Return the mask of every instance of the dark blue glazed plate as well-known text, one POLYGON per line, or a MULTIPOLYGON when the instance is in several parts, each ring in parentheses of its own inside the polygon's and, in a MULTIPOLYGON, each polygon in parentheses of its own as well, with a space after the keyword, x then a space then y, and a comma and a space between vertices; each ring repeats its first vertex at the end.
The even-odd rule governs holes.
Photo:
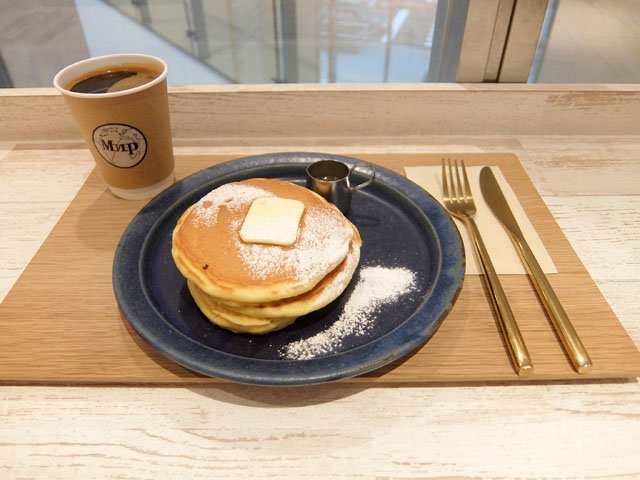
MULTIPOLYGON (((202 374, 250 384, 275 385, 296 385, 326 382, 367 373, 402 357, 420 346, 432 337, 453 305, 462 286, 465 268, 464 252, 458 230, 440 204, 422 189, 402 176, 377 165, 375 183, 354 193, 348 217, 357 226, 363 241, 360 263, 352 281, 341 297, 323 309, 300 318, 290 327, 264 335, 235 334, 211 324, 196 306, 171 256, 171 235, 177 220, 186 209, 211 190, 226 183, 255 177, 276 178, 304 185, 306 166, 319 159, 334 159, 350 165, 359 161, 347 157, 310 153, 283 153, 247 157, 211 167, 182 180, 149 202, 135 217, 125 231, 116 250, 113 267, 113 282, 116 299, 123 314, 139 335, 166 357, 187 368, 202 374), (407 269, 414 273, 415 289, 399 301, 388 302, 375 310, 375 318, 364 331, 347 333, 324 352, 305 359, 292 358, 285 353, 288 345, 320 335, 336 322, 352 292, 362 269, 370 266, 407 269)), ((366 179, 362 176, 355 171, 355 184, 366 179)))

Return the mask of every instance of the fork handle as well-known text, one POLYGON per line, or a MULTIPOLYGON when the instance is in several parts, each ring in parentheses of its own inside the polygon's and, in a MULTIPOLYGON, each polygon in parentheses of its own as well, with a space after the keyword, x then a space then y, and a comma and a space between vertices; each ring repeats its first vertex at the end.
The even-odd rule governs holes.
POLYGON ((498 315, 501 328, 504 337, 516 372, 519 376, 527 376, 531 374, 533 370, 533 366, 529 354, 514 316, 508 301, 480 234, 476 223, 473 218, 468 217, 464 217, 465 222, 469 230, 479 257, 486 282, 491 293, 491 298, 498 315))

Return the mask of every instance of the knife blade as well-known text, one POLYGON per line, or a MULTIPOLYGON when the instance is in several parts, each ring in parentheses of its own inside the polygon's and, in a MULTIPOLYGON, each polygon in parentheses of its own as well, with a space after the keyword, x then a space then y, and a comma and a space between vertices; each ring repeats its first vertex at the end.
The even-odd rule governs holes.
POLYGON ((530 248, 492 171, 490 167, 482 167, 480 174, 480 186, 485 201, 504 228, 513 242, 544 306, 549 315, 575 370, 580 373, 587 373, 592 367, 592 362, 581 340, 552 287, 530 248))

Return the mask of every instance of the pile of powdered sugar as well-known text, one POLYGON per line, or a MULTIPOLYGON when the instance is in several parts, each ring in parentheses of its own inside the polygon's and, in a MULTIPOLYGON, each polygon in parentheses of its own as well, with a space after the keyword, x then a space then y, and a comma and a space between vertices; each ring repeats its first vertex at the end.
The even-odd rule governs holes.
POLYGON ((350 335, 363 335, 371 329, 375 321, 377 310, 383 305, 395 301, 416 289, 416 277, 414 272, 405 268, 392 268, 376 266, 369 266, 361 269, 358 281, 337 321, 325 330, 309 338, 299 340, 286 345, 279 351, 283 358, 300 360, 313 358, 331 353, 340 346, 344 338, 350 335))

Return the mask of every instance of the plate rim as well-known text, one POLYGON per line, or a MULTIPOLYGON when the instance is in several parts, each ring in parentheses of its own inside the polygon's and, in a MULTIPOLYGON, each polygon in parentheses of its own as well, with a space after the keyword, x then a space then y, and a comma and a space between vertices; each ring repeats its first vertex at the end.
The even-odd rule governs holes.
POLYGON ((434 197, 409 179, 372 162, 376 169, 376 181, 398 192, 419 210, 433 229, 439 246, 440 260, 434 284, 416 311, 397 327, 366 344, 338 354, 308 359, 259 359, 240 356, 214 349, 187 335, 162 317, 150 300, 140 277, 143 273, 142 248, 132 248, 132 239, 142 247, 163 216, 187 196, 215 182, 224 182, 224 178, 242 172, 258 171, 263 169, 290 168, 294 165, 308 164, 321 159, 330 159, 352 164, 364 162, 353 157, 315 152, 275 152, 238 158, 205 168, 182 179, 147 203, 134 217, 123 232, 115 252, 112 271, 113 287, 117 302, 124 317, 136 332, 153 348, 172 361, 199 374, 247 384, 289 386, 323 383, 360 375, 373 371, 403 357, 430 339, 438 329, 456 301, 464 281, 466 261, 460 233, 449 215, 434 197), (413 319, 424 313, 425 306, 434 296, 434 292, 446 294, 440 298, 436 319, 432 313, 427 322, 413 319), (420 204, 425 202, 436 218, 429 216, 413 199, 417 195, 420 204), (145 234, 141 239, 137 229, 141 227, 145 234), (306 373, 301 365, 311 365, 306 373), (449 241, 443 244, 441 236, 446 236, 449 241), (390 342, 395 346, 392 351, 386 345, 390 342), (360 359, 350 363, 343 360, 360 359), (159 206, 170 203, 156 212, 159 206))

